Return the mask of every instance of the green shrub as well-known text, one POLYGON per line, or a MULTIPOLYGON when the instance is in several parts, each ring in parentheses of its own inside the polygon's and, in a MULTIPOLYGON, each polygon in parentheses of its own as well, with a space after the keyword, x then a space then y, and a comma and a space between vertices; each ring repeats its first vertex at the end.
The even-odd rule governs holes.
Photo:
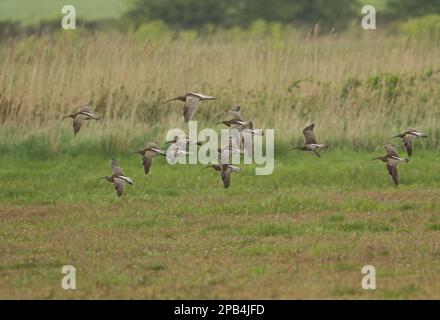
POLYGON ((425 38, 427 37, 437 42, 440 40, 440 14, 434 14, 432 15, 428 15, 418 18, 414 18, 401 23, 397 24, 397 31, 407 36, 418 38, 425 38))
POLYGON ((174 33, 163 21, 159 20, 155 20, 141 25, 137 29, 135 33, 135 37, 142 39, 156 40, 167 41, 171 40, 174 34, 174 33))

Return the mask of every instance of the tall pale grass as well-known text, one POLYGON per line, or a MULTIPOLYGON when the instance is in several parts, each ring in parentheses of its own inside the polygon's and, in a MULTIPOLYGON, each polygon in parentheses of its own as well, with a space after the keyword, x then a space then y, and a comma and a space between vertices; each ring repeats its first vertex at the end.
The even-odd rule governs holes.
POLYGON ((217 121, 225 120, 231 106, 241 104, 245 118, 253 119, 255 125, 261 128, 275 128, 276 139, 285 143, 299 142, 302 138, 302 128, 312 121, 316 123, 316 133, 320 139, 337 146, 368 148, 382 145, 393 135, 409 127, 416 127, 429 133, 431 139, 424 145, 430 148, 440 146, 440 48, 429 41, 415 41, 374 32, 319 37, 290 34, 282 38, 228 39, 220 34, 204 39, 151 42, 118 35, 77 36, 71 33, 59 36, 13 40, 0 44, 0 147, 8 151, 10 146, 33 145, 32 141, 44 140, 49 149, 56 153, 66 146, 84 145, 89 141, 117 150, 129 149, 145 140, 163 141, 165 132, 170 128, 186 128, 181 116, 181 107, 178 103, 163 105, 164 100, 189 91, 198 91, 218 97, 216 101, 202 105, 195 117, 201 127, 213 127, 217 121), (103 119, 98 123, 88 123, 73 140, 69 120, 61 121, 61 117, 89 100, 103 119))

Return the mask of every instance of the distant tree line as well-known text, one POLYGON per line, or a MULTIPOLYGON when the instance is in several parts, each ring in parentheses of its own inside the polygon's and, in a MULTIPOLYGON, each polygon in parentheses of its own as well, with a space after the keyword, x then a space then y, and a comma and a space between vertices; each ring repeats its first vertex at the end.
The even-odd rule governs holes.
POLYGON ((440 0, 388 0, 387 6, 387 10, 390 15, 395 19, 399 19, 404 20, 410 18, 418 17, 426 15, 440 14, 440 0))
POLYGON ((126 14, 136 24, 154 20, 161 20, 174 28, 198 28, 207 24, 224 27, 237 26, 247 26, 257 20, 264 20, 268 22, 278 22, 286 24, 309 25, 320 24, 320 25, 340 27, 356 19, 360 11, 359 0, 240 0, 135 0, 134 7, 126 14))
MULTIPOLYGON (((308 26, 318 24, 325 27, 342 28, 358 18, 361 12, 362 5, 359 0, 135 0, 134 5, 126 16, 136 25, 155 20, 161 20, 171 27, 189 29, 197 28, 208 24, 221 27, 240 26, 245 27, 257 20, 264 20, 268 22, 276 22, 301 26, 308 26)), ((403 19, 431 14, 440 14, 440 0, 387 0, 386 11, 380 14, 388 19, 403 19)))
MULTIPOLYGON (((333 28, 341 30, 361 16, 361 8, 367 1, 355 0, 133 0, 133 6, 119 20, 114 18, 96 21, 77 21, 81 29, 90 31, 97 30, 114 30, 122 32, 137 31, 142 27, 147 30, 164 28, 171 30, 197 30, 209 26, 202 30, 211 30, 216 27, 225 29, 235 26, 246 28, 257 21, 269 23, 277 23, 299 27, 309 27, 319 24, 322 30, 329 30, 333 28)), ((377 19, 379 24, 386 24, 391 21, 404 21, 411 18, 421 18, 416 21, 410 21, 399 29, 405 34, 423 34, 427 30, 437 34, 440 17, 440 0, 386 0, 386 9, 377 12, 377 19)), ((19 36, 50 34, 59 30, 60 23, 59 19, 40 21, 38 25, 24 26, 17 22, 0 21, 0 39, 19 36)))

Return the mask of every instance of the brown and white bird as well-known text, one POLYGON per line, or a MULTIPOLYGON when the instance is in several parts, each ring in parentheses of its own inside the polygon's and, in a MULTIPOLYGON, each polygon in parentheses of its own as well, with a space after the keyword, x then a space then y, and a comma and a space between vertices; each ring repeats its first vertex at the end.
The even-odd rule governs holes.
POLYGON ((229 136, 228 145, 218 149, 218 154, 219 164, 210 164, 204 168, 211 168, 216 171, 219 172, 225 189, 230 186, 231 176, 232 172, 241 172, 240 168, 235 166, 231 165, 232 159, 232 154, 236 154, 245 155, 240 149, 234 142, 233 138, 229 136))
MULTIPOLYGON (((235 154, 244 155, 240 148, 240 143, 237 144, 236 140, 229 136, 228 145, 220 149, 219 148, 220 170, 220 175, 225 189, 230 186, 231 176, 232 172, 237 172, 238 174, 241 170, 239 167, 231 165, 232 159, 233 161, 232 155, 235 154)), ((212 168, 216 169, 215 167, 212 168)))
POLYGON ((169 100, 165 102, 165 104, 169 102, 177 100, 183 102, 184 102, 183 110, 183 114, 185 122, 186 122, 190 121, 193 117, 200 103, 200 101, 208 100, 212 100, 216 99, 214 97, 198 93, 190 92, 191 93, 187 93, 183 96, 179 96, 175 98, 169 100))
POLYGON ((176 164, 178 160, 178 157, 183 156, 187 156, 192 155, 192 152, 187 151, 186 148, 186 144, 180 145, 182 144, 175 143, 171 143, 167 150, 166 151, 166 158, 168 163, 172 165, 176 164))
POLYGON ((237 172, 238 174, 241 170, 240 168, 229 164, 221 164, 221 177, 224 187, 224 188, 228 188, 230 186, 231 176, 232 172, 237 172))
POLYGON ((91 120, 99 120, 99 118, 94 114, 89 105, 83 105, 78 112, 72 113, 63 117, 63 119, 68 118, 72 118, 73 120, 72 124, 75 136, 78 132, 79 132, 84 121, 91 120))
POLYGON ((108 182, 112 182, 114 185, 115 190, 118 197, 121 197, 124 191, 125 183, 132 185, 134 184, 134 182, 131 178, 126 176, 123 172, 121 167, 119 165, 116 160, 112 159, 110 162, 110 165, 112 169, 112 175, 110 176, 105 176, 100 178, 100 179, 104 179, 108 181, 108 182))
POLYGON ((231 180, 231 176, 232 172, 240 172, 241 170, 239 167, 233 166, 229 164, 212 164, 205 167, 206 168, 211 168, 220 173, 221 178, 224 186, 224 188, 229 188, 231 180))
POLYGON ((393 182, 395 186, 397 186, 399 182, 399 174, 397 168, 398 164, 403 162, 408 164, 409 160, 410 159, 400 158, 400 157, 394 145, 388 144, 383 146, 387 152, 385 156, 381 157, 377 157, 371 160, 372 161, 376 160, 380 160, 386 163, 388 172, 391 177, 393 182))
POLYGON ((223 121, 217 123, 217 125, 222 124, 226 125, 227 127, 231 128, 230 133, 235 142, 237 146, 243 143, 243 147, 247 154, 250 155, 252 154, 253 144, 253 135, 259 135, 264 136, 264 131, 260 129, 254 129, 252 121, 245 121, 237 117, 233 117, 232 119, 223 121))
POLYGON ((154 157, 160 155, 164 156, 166 155, 166 151, 161 149, 154 143, 149 143, 146 148, 136 151, 138 152, 134 152, 135 154, 139 154, 142 156, 144 171, 144 172, 146 176, 150 171, 150 170, 152 163, 154 157))
POLYGON ((313 130, 315 125, 313 122, 312 124, 304 128, 303 133, 305 139, 305 143, 301 146, 293 147, 292 150, 308 151, 313 152, 316 156, 320 157, 320 150, 324 149, 328 150, 329 146, 326 144, 318 144, 315 137, 313 130))
POLYGON ((247 122, 237 118, 232 118, 232 119, 219 122, 215 125, 218 125, 223 124, 230 128, 236 128, 240 130, 249 124, 247 122))
POLYGON ((409 128, 407 131, 401 134, 397 135, 391 138, 401 138, 405 149, 409 157, 411 157, 413 150, 413 141, 418 138, 420 137, 424 138, 428 137, 428 135, 413 128, 409 128))

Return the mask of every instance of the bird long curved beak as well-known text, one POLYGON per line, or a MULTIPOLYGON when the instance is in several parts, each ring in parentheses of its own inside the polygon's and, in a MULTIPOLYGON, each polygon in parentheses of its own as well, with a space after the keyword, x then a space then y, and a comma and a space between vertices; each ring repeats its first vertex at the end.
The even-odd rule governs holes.
POLYGON ((174 99, 170 99, 164 102, 163 104, 166 104, 172 101, 174 101, 178 99, 179 98, 172 98, 174 99))
POLYGON ((370 160, 372 161, 380 159, 381 158, 377 157, 372 159, 370 160))
POLYGON ((396 138, 400 138, 399 135, 398 135, 391 137, 391 139, 396 138))
POLYGON ((70 117, 70 115, 66 115, 68 116, 65 116, 61 119, 65 119, 70 117))

